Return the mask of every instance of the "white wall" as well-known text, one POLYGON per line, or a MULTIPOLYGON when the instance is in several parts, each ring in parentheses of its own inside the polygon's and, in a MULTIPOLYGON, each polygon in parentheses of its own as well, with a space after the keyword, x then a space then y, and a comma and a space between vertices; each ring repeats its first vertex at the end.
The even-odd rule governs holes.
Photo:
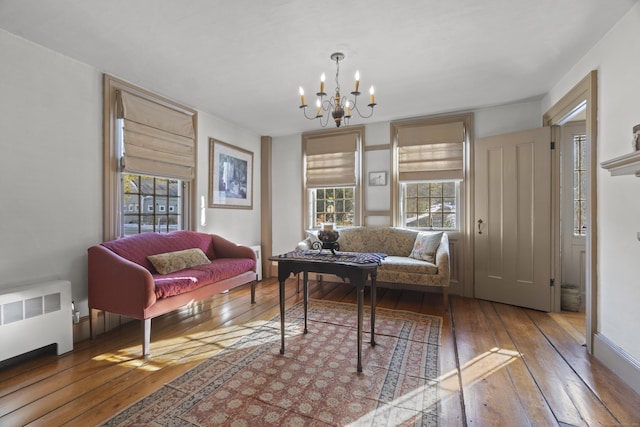
POLYGON ((198 231, 209 233, 218 234, 227 239, 243 245, 256 245, 260 243, 260 159, 261 147, 260 136, 209 114, 198 111, 198 172, 196 193, 197 225, 198 231), (212 208, 208 208, 209 180, 209 137, 246 150, 253 152, 253 209, 212 208), (201 208, 204 199, 204 209, 201 208))
POLYGON ((72 282, 72 298, 86 305, 86 249, 101 238, 102 228, 102 86, 100 74, 97 70, 0 30, 0 165, 0 288, 50 278, 66 279, 72 282))
MULTIPOLYGON (((293 250, 302 237, 301 231, 303 227, 301 206, 302 200, 301 177, 302 169, 301 134, 273 138, 273 186, 274 192, 273 201, 273 253, 276 254, 293 250)), ((513 104, 480 109, 474 111, 474 129, 476 138, 486 136, 540 127, 542 120, 541 105, 540 100, 531 100, 513 104)), ((378 211, 390 210, 390 185, 379 187, 370 187, 365 184, 365 205, 367 210, 378 211)), ((365 145, 370 146, 390 144, 390 122, 365 123, 365 145)), ((390 150, 373 150, 364 153, 364 172, 366 177, 369 171, 390 170, 390 150)), ((385 217, 369 217, 368 225, 385 225, 389 219, 385 217)))
MULTIPOLYGON (((72 281, 72 296, 83 316, 88 314, 87 301, 87 247, 102 242, 102 174, 102 74, 99 70, 0 30, 0 289, 51 278, 65 279, 72 281)), ((197 194, 208 198, 208 136, 213 137, 254 152, 254 197, 252 210, 204 208, 205 225, 198 224, 198 231, 217 233, 236 242, 251 245, 260 242, 260 137, 238 126, 199 111, 197 194)))
MULTIPOLYGON (((640 311, 637 307, 640 296, 640 262, 640 243, 635 236, 640 229, 640 179, 632 176, 611 177, 608 171, 599 168, 593 172, 597 174, 598 262, 597 331, 637 361, 640 361, 640 311)), ((631 152, 632 127, 640 123, 640 28, 640 3, 635 5, 615 27, 557 83, 543 100, 543 109, 547 110, 592 70, 598 69, 598 163, 631 152)))

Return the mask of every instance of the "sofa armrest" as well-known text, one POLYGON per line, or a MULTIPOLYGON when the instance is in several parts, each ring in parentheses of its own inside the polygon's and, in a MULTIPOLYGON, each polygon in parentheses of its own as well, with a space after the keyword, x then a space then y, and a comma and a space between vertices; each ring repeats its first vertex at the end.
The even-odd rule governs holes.
MULTIPOLYGON (((256 256, 254 251, 250 247, 237 244, 226 239, 218 235, 212 234, 212 240, 214 251, 216 258, 249 258, 256 261, 256 256)), ((256 271, 255 265, 252 271, 256 271)))
POLYGON ((146 309, 156 302, 155 287, 152 275, 147 269, 120 256, 101 245, 88 248, 88 303, 90 309, 98 309, 139 319, 144 319, 146 309))
POLYGON ((450 277, 450 252, 448 236, 445 232, 442 235, 440 244, 436 252, 435 263, 438 268, 438 273, 437 275, 441 284, 447 286, 449 285, 450 277))

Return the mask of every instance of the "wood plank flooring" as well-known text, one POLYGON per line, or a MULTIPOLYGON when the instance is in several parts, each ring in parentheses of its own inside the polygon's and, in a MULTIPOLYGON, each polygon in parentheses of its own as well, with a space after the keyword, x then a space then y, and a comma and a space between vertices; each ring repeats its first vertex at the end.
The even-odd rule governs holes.
MULTIPOLYGON (((546 313, 452 295, 449 310, 444 310, 441 295, 411 291, 378 289, 378 306, 441 316, 444 320, 441 345, 441 426, 640 426, 640 397, 598 361, 588 355, 584 346, 584 320, 572 313, 546 313)), ((276 279, 267 279, 257 286, 257 304, 249 305, 249 289, 247 285, 153 320, 151 343, 152 358, 139 358, 141 330, 139 321, 130 322, 91 341, 76 343, 74 351, 61 356, 42 355, 16 365, 0 369, 0 426, 95 426, 212 355, 257 324, 278 314, 278 288, 276 279)), ((314 282, 310 287, 310 296, 314 298, 355 303, 356 295, 352 285, 314 282)), ((294 278, 287 282, 287 307, 300 300, 294 278)))

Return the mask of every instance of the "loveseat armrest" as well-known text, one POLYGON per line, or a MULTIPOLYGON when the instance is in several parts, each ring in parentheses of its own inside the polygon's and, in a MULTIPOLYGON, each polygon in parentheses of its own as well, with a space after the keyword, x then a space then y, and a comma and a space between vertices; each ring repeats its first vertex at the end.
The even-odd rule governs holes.
POLYGON ((156 302, 155 285, 151 273, 145 268, 120 256, 103 246, 98 245, 88 248, 88 301, 89 309, 98 309, 134 318, 145 319, 145 310, 156 302))
MULTIPOLYGON (((234 243, 218 235, 212 234, 212 242, 216 258, 248 258, 256 261, 256 254, 250 247, 234 243)), ((256 266, 254 265, 253 271, 256 271, 256 266)))
POLYGON ((312 244, 311 239, 307 237, 307 238, 299 242, 296 246, 296 250, 308 250, 312 249, 312 244))
POLYGON ((446 233, 442 233, 441 241, 436 252, 435 263, 438 268, 438 272, 437 276, 440 278, 441 286, 449 286, 450 276, 450 252, 448 236, 446 233))

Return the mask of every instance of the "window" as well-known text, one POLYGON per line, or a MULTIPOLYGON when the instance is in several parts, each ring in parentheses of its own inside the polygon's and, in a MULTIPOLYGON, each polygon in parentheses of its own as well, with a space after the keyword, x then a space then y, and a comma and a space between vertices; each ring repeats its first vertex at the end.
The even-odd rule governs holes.
POLYGON ((437 118, 421 119, 392 123, 393 147, 393 166, 396 171, 397 180, 393 183, 398 190, 392 194, 394 198, 393 215, 395 224, 402 227, 456 231, 461 229, 460 206, 464 181, 465 149, 467 138, 467 128, 470 124, 472 117, 464 115, 437 118))
POLYGON ((188 229, 193 222, 191 204, 194 196, 192 183, 196 173, 196 143, 197 115, 196 111, 109 76, 104 75, 104 109, 105 113, 104 136, 105 145, 104 184, 104 240, 110 240, 127 235, 145 232, 167 232, 180 229, 188 229))
POLYGON ((401 184, 401 188, 403 204, 402 208, 402 226, 412 228, 425 228, 437 230, 456 230, 458 222, 457 212, 459 189, 458 181, 434 181, 432 182, 405 182, 401 184))
POLYGON ((128 207, 122 214, 123 222, 122 228, 125 235, 136 234, 146 232, 159 232, 164 233, 181 229, 182 222, 179 208, 182 204, 182 184, 180 180, 147 176, 127 173, 123 173, 123 205, 128 207), (170 212, 165 212, 168 204, 170 212), (132 208, 142 206, 142 210, 132 208))
POLYGON ((574 236, 586 236, 587 229, 586 226, 586 210, 587 202, 586 197, 587 193, 586 188, 587 181, 586 164, 586 134, 577 134, 573 136, 573 188, 574 236))
POLYGON ((320 228, 323 222, 332 222, 340 226, 360 225, 360 205, 361 149, 364 127, 360 126, 351 126, 347 128, 326 132, 318 132, 303 134, 304 193, 305 211, 305 229, 320 228))
POLYGON ((308 222, 313 228, 320 228, 323 223, 328 222, 334 223, 338 226, 349 226, 354 225, 355 213, 355 203, 354 201, 355 187, 338 187, 336 188, 319 188, 309 190, 309 199, 312 205, 309 210, 312 216, 308 222))

